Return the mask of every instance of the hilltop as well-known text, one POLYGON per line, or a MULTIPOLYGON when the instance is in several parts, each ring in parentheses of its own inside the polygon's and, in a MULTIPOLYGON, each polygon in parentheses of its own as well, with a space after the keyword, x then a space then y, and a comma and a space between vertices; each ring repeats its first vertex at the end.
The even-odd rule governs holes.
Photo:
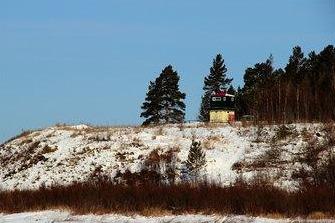
POLYGON ((176 174, 176 181, 187 180, 188 176, 184 173, 185 164, 191 143, 193 139, 201 142, 206 155, 206 166, 201 172, 201 178, 225 185, 233 183, 241 177, 248 179, 261 176, 273 181, 275 185, 290 190, 294 190, 299 187, 299 178, 293 177, 303 169, 307 171, 312 169, 311 161, 307 158, 313 156, 320 158, 316 162, 322 163, 334 149, 335 141, 334 124, 301 124, 279 125, 245 126, 239 124, 233 125, 219 125, 199 123, 184 124, 165 125, 150 127, 97 127, 85 125, 68 126, 64 125, 53 126, 45 129, 24 132, 20 135, 8 141, 0 146, 0 189, 35 189, 42 186, 63 185, 85 181, 98 173, 113 179, 119 174, 128 170, 133 173, 138 172, 147 167, 149 162, 157 164, 163 174, 167 160, 163 158, 173 154, 173 164, 176 174))

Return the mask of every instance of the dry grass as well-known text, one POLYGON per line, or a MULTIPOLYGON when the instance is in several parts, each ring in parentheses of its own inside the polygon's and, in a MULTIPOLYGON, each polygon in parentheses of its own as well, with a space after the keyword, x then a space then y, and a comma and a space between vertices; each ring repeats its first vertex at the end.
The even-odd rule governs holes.
POLYGON ((116 159, 121 162, 133 162, 135 158, 131 156, 135 155, 134 154, 134 152, 120 151, 116 153, 115 156, 116 159))
POLYGON ((194 184, 183 183, 179 184, 165 184, 154 181, 138 185, 134 184, 130 185, 118 184, 113 183, 107 179, 97 181, 92 181, 84 183, 77 183, 67 186, 54 186, 50 188, 41 188, 37 190, 28 190, 6 191, 0 192, 0 212, 7 213, 65 208, 79 214, 95 213, 99 214, 108 213, 135 213, 147 215, 175 214, 190 213, 205 213, 209 214, 213 213, 224 214, 246 214, 256 216, 271 216, 272 218, 293 217, 297 216, 308 217, 317 219, 330 216, 334 216, 335 210, 334 205, 335 197, 335 193, 334 189, 324 186, 314 187, 309 187, 297 192, 288 192, 275 187, 260 181, 256 181, 250 184, 247 184, 241 181, 234 185, 227 187, 221 187, 217 185, 208 183, 194 184))
POLYGON ((78 130, 79 131, 73 131, 73 132, 70 136, 71 138, 75 138, 83 135, 83 132, 78 130))
POLYGON ((28 136, 32 133, 34 132, 31 130, 25 130, 27 131, 22 131, 22 133, 18 135, 13 137, 6 141, 2 144, 0 146, 1 147, 10 142, 14 141, 14 140, 22 138, 24 140, 29 139, 28 136))
POLYGON ((173 215, 173 212, 170 210, 165 210, 161 208, 157 207, 147 207, 149 208, 144 208, 140 213, 141 215, 146 216, 166 216, 173 215))
POLYGON ((223 140, 223 137, 221 136, 222 137, 218 136, 210 136, 206 138, 202 143, 204 148, 208 150, 214 149, 215 148, 215 144, 223 140))
POLYGON ((154 134, 156 135, 154 136, 162 136, 164 133, 164 128, 161 126, 159 126, 156 130, 154 134))
POLYGON ((255 125, 256 125, 255 121, 248 121, 245 120, 241 121, 242 128, 243 127, 247 128, 255 125))
POLYGON ((54 152, 58 150, 57 146, 51 147, 47 145, 43 147, 41 154, 45 154, 54 152))
POLYGON ((318 220, 333 218, 334 216, 335 215, 331 215, 331 214, 318 211, 310 213, 307 217, 309 219, 318 220))
POLYGON ((140 148, 138 147, 143 147, 144 145, 140 138, 136 137, 134 137, 130 145, 133 147, 140 148))
POLYGON ((281 213, 268 213, 268 214, 261 216, 263 217, 271 219, 282 219, 286 217, 281 213))

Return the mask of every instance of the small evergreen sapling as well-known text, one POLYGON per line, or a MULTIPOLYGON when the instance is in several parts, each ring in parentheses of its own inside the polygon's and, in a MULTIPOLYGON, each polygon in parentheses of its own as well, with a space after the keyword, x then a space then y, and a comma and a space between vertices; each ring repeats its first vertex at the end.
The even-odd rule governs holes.
POLYGON ((189 173, 189 174, 195 178, 197 178, 199 175, 199 171, 205 166, 206 162, 206 156, 204 151, 202 150, 201 143, 193 140, 189 151, 188 158, 186 162, 186 166, 189 173))

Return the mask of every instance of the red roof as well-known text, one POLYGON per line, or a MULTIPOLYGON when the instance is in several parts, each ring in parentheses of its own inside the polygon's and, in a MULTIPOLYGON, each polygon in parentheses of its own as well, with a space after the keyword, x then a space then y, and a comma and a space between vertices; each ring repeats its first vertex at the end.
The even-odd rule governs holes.
POLYGON ((230 97, 234 97, 234 95, 229 94, 228 95, 227 90, 220 90, 215 92, 214 93, 213 91, 212 96, 217 97, 226 97, 224 96, 230 97))
POLYGON ((215 96, 222 97, 226 96, 226 92, 227 94, 226 90, 218 90, 220 91, 213 92, 213 94, 211 95, 215 96))

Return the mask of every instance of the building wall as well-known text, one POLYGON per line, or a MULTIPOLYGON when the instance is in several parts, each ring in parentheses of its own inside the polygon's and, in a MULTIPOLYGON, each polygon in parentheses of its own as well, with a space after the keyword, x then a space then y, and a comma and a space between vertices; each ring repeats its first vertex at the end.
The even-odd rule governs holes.
POLYGON ((210 122, 219 123, 226 123, 230 121, 229 118, 231 116, 235 116, 235 112, 234 111, 224 110, 211 110, 210 113, 210 122))

